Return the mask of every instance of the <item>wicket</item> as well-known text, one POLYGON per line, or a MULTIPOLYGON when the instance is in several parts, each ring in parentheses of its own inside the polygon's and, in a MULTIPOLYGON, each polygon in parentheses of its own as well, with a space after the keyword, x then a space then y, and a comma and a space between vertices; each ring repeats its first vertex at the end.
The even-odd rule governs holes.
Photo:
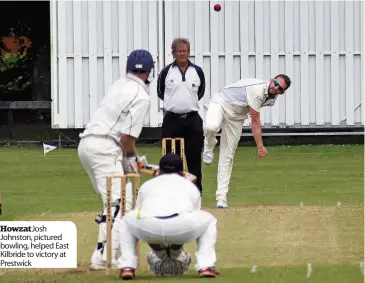
POLYGON ((171 151, 172 153, 176 153, 176 141, 178 141, 180 145, 180 154, 181 158, 183 161, 184 171, 186 170, 185 153, 185 149, 184 138, 163 138, 162 141, 162 156, 166 155, 167 153, 167 141, 171 141, 171 151))
MULTIPOLYGON (((120 208, 121 212, 120 217, 123 217, 126 213, 126 187, 128 178, 133 178, 134 180, 133 190, 134 202, 136 201, 140 187, 140 175, 136 174, 129 173, 124 175, 120 174, 113 175, 107 176, 106 183, 106 205, 107 209, 106 214, 106 223, 107 227, 106 240, 107 266, 106 271, 109 275, 112 268, 112 244, 111 246, 112 238, 112 217, 111 213, 112 209, 112 180, 115 178, 121 179, 121 185, 120 196, 121 194, 120 208)), ((139 256, 139 242, 137 245, 137 253, 139 256)))

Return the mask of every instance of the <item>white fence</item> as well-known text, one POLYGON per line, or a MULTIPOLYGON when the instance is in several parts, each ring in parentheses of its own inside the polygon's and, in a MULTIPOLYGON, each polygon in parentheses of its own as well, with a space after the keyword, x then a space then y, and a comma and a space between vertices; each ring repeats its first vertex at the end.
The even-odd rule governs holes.
MULTIPOLYGON (((191 43, 191 60, 203 68, 207 83, 205 95, 201 102, 200 114, 204 118, 205 109, 211 96, 223 86, 243 77, 255 77, 267 80, 280 72, 291 76, 292 86, 285 95, 279 98, 275 106, 264 110, 262 121, 264 126, 269 128, 284 127, 314 128, 319 127, 351 127, 364 125, 364 107, 362 103, 364 92, 364 51, 365 31, 364 27, 365 5, 360 1, 213 1, 51 1, 52 67, 52 128, 83 128, 111 84, 120 76, 124 74, 127 55, 135 48, 149 49, 157 63, 157 70, 172 62, 171 43, 175 37, 187 37, 191 43), (222 6, 221 12, 214 12, 213 5, 219 2, 222 6)), ((162 122, 162 104, 157 97, 156 79, 150 88, 152 102, 149 116, 145 123, 145 127, 159 127, 162 122)))

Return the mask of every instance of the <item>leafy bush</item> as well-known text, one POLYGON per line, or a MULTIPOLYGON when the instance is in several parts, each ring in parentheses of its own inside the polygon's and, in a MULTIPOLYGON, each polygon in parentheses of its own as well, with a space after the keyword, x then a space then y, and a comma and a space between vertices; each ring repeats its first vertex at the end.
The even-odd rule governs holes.
POLYGON ((31 83, 29 74, 28 69, 29 68, 28 59, 26 55, 18 53, 4 52, 0 59, 0 92, 3 94, 12 94, 21 92, 25 90, 31 83))

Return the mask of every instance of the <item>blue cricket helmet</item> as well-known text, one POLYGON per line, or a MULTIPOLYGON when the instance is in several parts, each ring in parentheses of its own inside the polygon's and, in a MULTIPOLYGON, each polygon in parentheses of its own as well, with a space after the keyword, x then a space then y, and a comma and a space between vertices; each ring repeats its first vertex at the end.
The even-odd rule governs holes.
POLYGON ((154 68, 154 64, 152 55, 147 51, 142 49, 138 49, 133 51, 132 51, 128 57, 127 62, 127 71, 130 71, 136 73, 143 73, 145 72, 149 73, 154 68))

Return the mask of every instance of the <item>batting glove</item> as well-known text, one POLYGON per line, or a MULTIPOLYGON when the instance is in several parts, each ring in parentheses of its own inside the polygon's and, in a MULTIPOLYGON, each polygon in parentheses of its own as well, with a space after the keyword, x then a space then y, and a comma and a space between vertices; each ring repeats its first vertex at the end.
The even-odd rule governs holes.
POLYGON ((137 164, 138 160, 136 155, 132 155, 134 156, 124 156, 122 163, 123 169, 125 174, 129 173, 133 173, 137 174, 138 172, 138 166, 137 164))

